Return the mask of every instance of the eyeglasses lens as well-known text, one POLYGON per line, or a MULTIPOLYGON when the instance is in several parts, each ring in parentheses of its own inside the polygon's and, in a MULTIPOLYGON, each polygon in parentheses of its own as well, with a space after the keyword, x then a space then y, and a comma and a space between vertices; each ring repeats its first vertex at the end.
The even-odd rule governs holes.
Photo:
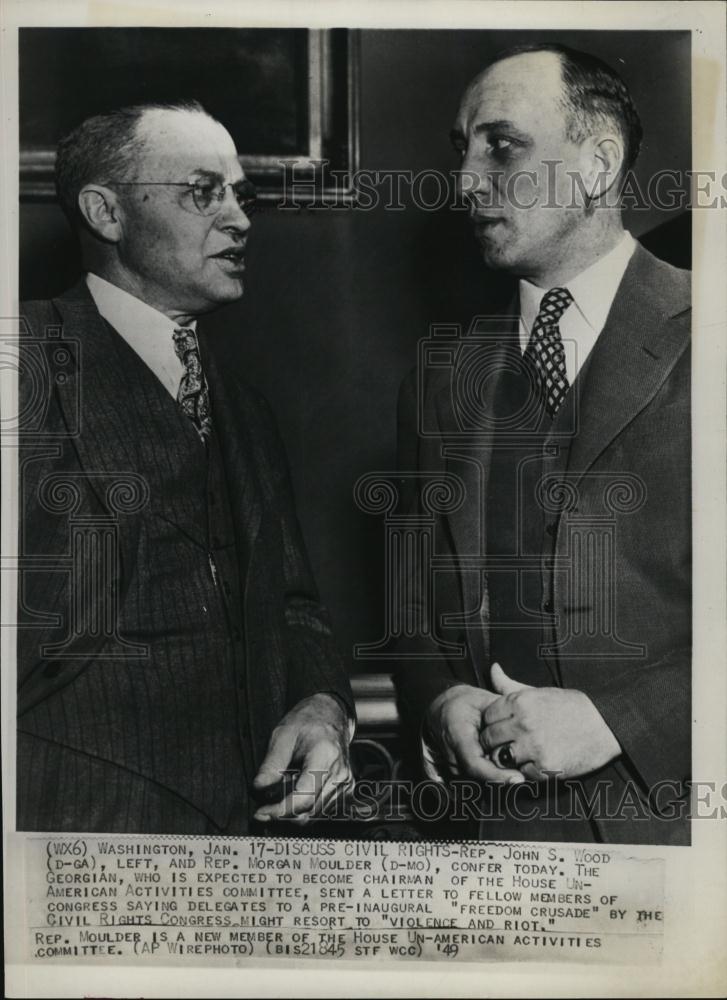
POLYGON ((219 182, 214 183, 206 182, 198 182, 194 184, 192 190, 194 203, 198 211, 204 215, 212 215, 222 207, 227 186, 231 187, 235 198, 239 206, 247 215, 251 215, 257 208, 257 195, 255 187, 248 181, 244 181, 237 184, 225 185, 219 182))

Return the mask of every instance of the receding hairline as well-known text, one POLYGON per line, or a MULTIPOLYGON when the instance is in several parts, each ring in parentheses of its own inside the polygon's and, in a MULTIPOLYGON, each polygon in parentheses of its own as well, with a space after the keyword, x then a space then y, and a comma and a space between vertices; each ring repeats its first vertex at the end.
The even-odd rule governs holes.
MULTIPOLYGON (((610 120, 616 127, 627 147, 635 146, 636 152, 631 158, 632 163, 640 147, 641 135, 639 122, 639 133, 635 140, 631 132, 631 124, 625 117, 607 109, 596 109, 590 110, 580 106, 580 102, 572 95, 572 83, 569 77, 571 66, 578 66, 578 59, 590 60, 597 65, 588 68, 609 74, 612 83, 621 85, 633 108, 633 101, 626 85, 617 72, 601 59, 588 53, 559 46, 554 43, 539 46, 516 48, 511 51, 506 50, 496 55, 467 85, 460 104, 460 112, 467 99, 482 81, 499 66, 510 63, 525 57, 555 57, 560 91, 555 100, 556 106, 563 112, 566 135, 572 130, 583 131, 583 120, 587 117, 592 123, 599 118, 602 124, 610 120), (576 123, 580 115, 580 129, 576 123)), ((634 109, 637 119, 639 114, 634 109)))
MULTIPOLYGON (((56 189, 60 205, 74 229, 83 224, 78 207, 78 194, 88 184, 107 184, 113 181, 135 182, 146 168, 142 165, 147 149, 153 154, 154 136, 169 130, 158 127, 162 112, 174 112, 201 117, 218 126, 229 137, 230 153, 237 153, 232 137, 222 124, 196 99, 182 99, 171 101, 152 101, 120 106, 86 117, 58 141, 55 170, 56 189)), ((168 123, 180 120, 178 116, 165 118, 168 123)), ((205 126, 204 135, 209 138, 211 126, 205 126)), ((194 144, 189 142, 190 151, 194 144)))
POLYGON ((143 111, 135 125, 131 148, 135 169, 139 166, 142 159, 146 154, 155 154, 163 158, 167 150, 165 144, 170 137, 161 124, 161 120, 170 121, 187 118, 204 120, 212 129, 225 136, 229 144, 231 156, 237 156, 236 144, 228 129, 217 119, 204 109, 179 107, 181 108, 152 106, 143 111))
MULTIPOLYGON (((515 61, 521 56, 537 55, 557 56, 557 64, 553 67, 558 73, 557 81, 559 85, 558 93, 548 96, 553 98, 553 106, 562 112, 564 134, 568 129, 568 117, 569 113, 567 87, 563 71, 563 61, 557 52, 538 50, 531 52, 514 52, 495 59, 481 70, 469 83, 465 89, 461 98, 454 126, 450 132, 451 136, 461 135, 463 131, 461 125, 463 117, 468 118, 473 109, 465 110, 468 101, 476 91, 479 84, 485 81, 488 75, 500 65, 515 61)), ((512 120, 510 114, 497 112, 496 122, 484 121, 480 124, 480 128, 493 126, 497 124, 501 127, 519 127, 512 120)))
POLYGON ((185 106, 168 106, 152 104, 146 106, 140 106, 137 128, 145 124, 150 118, 166 116, 202 118, 227 131, 222 123, 203 107, 185 106))
POLYGON ((166 120, 185 119, 200 119, 205 121, 219 132, 224 134, 229 138, 231 145, 235 146, 234 140, 229 131, 221 122, 204 109, 178 107, 167 108, 153 105, 148 108, 143 109, 134 128, 134 139, 141 145, 145 145, 156 136, 156 131, 150 134, 148 130, 154 127, 158 129, 160 125, 159 119, 166 120))
POLYGON ((529 58, 539 58, 546 57, 546 63, 551 58, 556 62, 562 81, 564 80, 563 75, 563 69, 565 61, 565 55, 561 52, 550 49, 534 49, 525 51, 508 52, 496 57, 481 70, 472 80, 468 86, 467 90, 479 80, 499 66, 518 60, 523 60, 529 58))
POLYGON ((561 90, 559 98, 564 110, 567 111, 567 85, 564 74, 565 56, 556 50, 540 50, 506 53, 501 57, 496 58, 482 69, 468 84, 465 89, 460 104, 460 109, 465 101, 474 91, 479 83, 485 80, 488 75, 498 67, 528 57, 553 57, 558 74, 561 90))

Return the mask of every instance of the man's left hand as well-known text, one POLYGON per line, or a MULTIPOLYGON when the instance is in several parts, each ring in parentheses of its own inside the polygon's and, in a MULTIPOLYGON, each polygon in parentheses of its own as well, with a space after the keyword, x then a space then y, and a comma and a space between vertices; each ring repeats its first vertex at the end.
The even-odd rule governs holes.
POLYGON ((579 690, 548 687, 532 687, 512 680, 498 664, 493 664, 491 671, 492 687, 501 696, 485 709, 483 742, 488 752, 503 744, 508 744, 516 765, 528 778, 539 781, 549 774, 561 777, 576 777, 595 771, 620 755, 621 748, 615 736, 588 696, 579 690))
POLYGON ((328 694, 320 693, 304 699, 286 714, 272 734, 266 755, 254 780, 254 788, 261 791, 279 783, 285 771, 295 770, 299 772, 292 790, 278 802, 259 806, 254 818, 263 822, 275 820, 287 820, 301 825, 320 812, 336 793, 345 793, 354 785, 349 756, 349 746, 352 728, 343 706, 336 698, 328 694))

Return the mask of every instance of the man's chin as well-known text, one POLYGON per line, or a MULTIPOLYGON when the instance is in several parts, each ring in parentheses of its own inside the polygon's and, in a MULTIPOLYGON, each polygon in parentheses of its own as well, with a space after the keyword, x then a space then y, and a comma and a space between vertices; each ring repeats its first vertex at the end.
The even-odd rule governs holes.
POLYGON ((199 294, 195 304, 189 303, 188 308, 191 315, 207 315, 237 301, 242 298, 244 291, 243 283, 241 279, 235 282, 226 281, 224 286, 216 285, 198 289, 199 294))
POLYGON ((494 244, 488 241, 478 240, 479 245, 482 258, 487 267, 494 270, 508 270, 512 268, 513 264, 505 247, 494 244))
POLYGON ((218 307, 231 303, 240 299, 244 293, 244 282, 242 276, 237 277, 229 277, 223 282, 218 283, 211 289, 209 298, 218 307))
POLYGON ((493 268, 501 268, 507 266, 508 256, 508 241, 504 239, 505 234, 501 223, 486 227, 477 226, 474 230, 474 235, 484 261, 487 266, 493 268))

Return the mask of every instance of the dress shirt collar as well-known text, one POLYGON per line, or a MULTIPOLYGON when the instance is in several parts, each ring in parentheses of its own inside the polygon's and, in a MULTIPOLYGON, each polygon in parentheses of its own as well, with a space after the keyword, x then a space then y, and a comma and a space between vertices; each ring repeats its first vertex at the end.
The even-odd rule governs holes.
MULTIPOLYGON (((576 309, 591 331, 597 336, 604 326, 619 285, 636 246, 636 240, 626 231, 618 244, 609 252, 565 284, 574 299, 569 311, 576 309)), ((520 314, 523 326, 528 337, 540 307, 540 303, 547 290, 525 280, 519 280, 520 314)))
MULTIPOLYGON (((172 396, 176 398, 181 378, 184 373, 184 366, 175 353, 173 333, 179 326, 165 315, 131 294, 90 271, 86 276, 87 286, 102 317, 112 326, 153 372, 172 396)), ((196 325, 195 321, 185 325, 194 330, 196 325)))

